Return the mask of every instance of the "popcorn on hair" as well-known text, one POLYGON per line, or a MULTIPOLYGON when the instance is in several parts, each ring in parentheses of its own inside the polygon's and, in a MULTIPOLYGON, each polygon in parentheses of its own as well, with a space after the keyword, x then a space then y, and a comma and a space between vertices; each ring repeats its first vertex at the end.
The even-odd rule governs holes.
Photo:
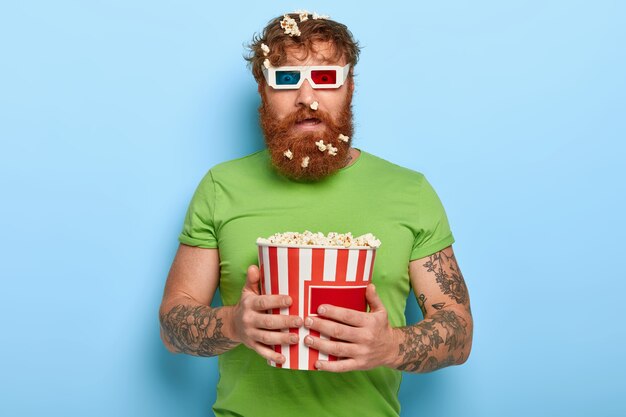
POLYGON ((302 34, 301 33, 298 27, 297 23, 294 18, 290 17, 289 14, 285 14, 283 20, 280 21, 280 26, 283 30, 284 28, 284 33, 290 36, 299 36, 302 34))
POLYGON ((293 48, 300 49, 305 53, 304 58, 313 50, 313 44, 317 42, 333 42, 335 49, 335 54, 332 58, 339 62, 342 58, 350 65, 350 72, 349 77, 353 77, 353 69, 356 65, 360 54, 360 47, 347 27, 343 24, 335 21, 323 15, 302 10, 297 13, 292 13, 274 18, 265 27, 260 34, 255 34, 248 47, 250 52, 246 59, 249 63, 256 82, 265 83, 263 75, 264 59, 269 59, 269 65, 277 67, 283 65, 287 58, 286 49, 293 48), (297 27, 298 36, 294 33, 294 29, 290 29, 287 35, 281 23, 284 19, 287 26, 293 20, 292 28, 297 27), (301 19, 300 14, 306 12, 307 19, 301 19), (295 19, 300 19, 298 24, 295 19), (263 46, 267 46, 268 52, 263 46))
POLYGON ((299 15, 300 22, 302 22, 308 20, 308 15, 311 14, 309 11, 305 10, 297 10, 293 12, 299 15))
POLYGON ((330 19, 330 16, 328 15, 320 15, 315 12, 313 12, 312 17, 312 19, 316 20, 321 19, 325 20, 330 19))

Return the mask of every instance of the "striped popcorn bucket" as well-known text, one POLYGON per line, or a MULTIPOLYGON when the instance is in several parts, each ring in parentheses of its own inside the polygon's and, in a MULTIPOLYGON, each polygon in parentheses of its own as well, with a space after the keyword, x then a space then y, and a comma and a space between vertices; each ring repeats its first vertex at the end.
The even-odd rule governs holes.
MULTIPOLYGON (((344 248, 313 246, 304 246, 282 245, 258 243, 259 261, 261 277, 261 289, 263 294, 275 294, 290 295, 293 303, 289 308, 273 309, 268 314, 296 315, 304 319, 309 316, 317 316, 317 308, 322 304, 329 304, 361 311, 367 311, 365 295, 366 286, 371 280, 376 249, 368 247, 344 248)), ((286 359, 285 363, 279 364, 269 360, 269 365, 286 369, 313 370, 316 360, 338 360, 334 356, 321 353, 304 345, 304 337, 309 335, 332 339, 313 330, 302 327, 282 330, 291 332, 299 336, 299 343, 292 345, 277 345, 273 347, 275 351, 281 353, 286 359)))

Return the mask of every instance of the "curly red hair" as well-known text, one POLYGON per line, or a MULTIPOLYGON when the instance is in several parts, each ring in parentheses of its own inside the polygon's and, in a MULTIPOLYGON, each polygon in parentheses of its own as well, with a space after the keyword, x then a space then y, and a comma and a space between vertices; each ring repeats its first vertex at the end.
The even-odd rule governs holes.
POLYGON ((263 30, 261 34, 255 34, 251 42, 248 46, 250 53, 245 59, 249 62, 253 75, 257 82, 264 82, 263 71, 263 61, 268 58, 272 66, 281 66, 286 58, 285 50, 293 47, 304 50, 305 58, 312 51, 314 42, 333 42, 335 55, 333 58, 338 61, 344 58, 351 66, 350 76, 352 76, 352 71, 358 60, 360 49, 358 43, 345 25, 330 19, 323 18, 313 19, 310 13, 307 20, 300 21, 300 13, 290 13, 272 19, 263 30), (280 23, 286 15, 295 20, 301 33, 299 37, 286 34, 280 23), (261 44, 267 45, 270 51, 266 57, 263 52, 261 44))

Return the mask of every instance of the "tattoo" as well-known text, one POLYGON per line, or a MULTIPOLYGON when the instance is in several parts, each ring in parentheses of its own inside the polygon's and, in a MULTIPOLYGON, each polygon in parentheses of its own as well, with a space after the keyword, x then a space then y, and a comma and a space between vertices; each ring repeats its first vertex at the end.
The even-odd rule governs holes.
POLYGON ((161 315, 160 320, 168 340, 179 352, 200 356, 214 356, 224 352, 234 347, 238 344, 223 335, 222 330, 223 324, 222 319, 217 317, 217 312, 220 308, 211 308, 207 306, 186 306, 181 304, 174 307, 167 313, 161 315))
POLYGON ((459 304, 468 304, 468 291, 463 277, 455 257, 453 253, 449 256, 442 250, 430 256, 428 261, 423 265, 427 270, 427 272, 434 272, 436 277, 436 281, 444 294, 448 295, 459 304))
POLYGON ((434 357, 429 357, 427 361, 424 365, 423 370, 425 372, 430 372, 449 366, 456 364, 457 360, 451 355, 448 355, 444 360, 440 361, 434 357))
POLYGON ((433 315, 431 319, 426 320, 416 325, 400 328, 404 335, 404 342, 399 345, 399 355, 403 356, 402 363, 397 369, 412 372, 428 372, 461 362, 467 334, 467 322, 453 311, 449 310, 440 310, 433 315), (435 350, 442 346, 447 346, 448 356, 443 360, 438 360, 435 350), (459 358, 455 359, 454 354, 461 351, 459 358))
POLYGON ((418 298, 417 299, 418 305, 423 314, 424 318, 427 314, 425 306, 426 298, 424 294, 419 294, 418 298))
MULTIPOLYGON (((418 298, 417 299, 418 304, 424 316, 425 318, 427 314, 426 307, 426 303, 427 297, 423 294, 419 294, 418 298)), ((448 305, 446 303, 440 302, 442 303, 437 303, 430 305, 436 310, 441 310, 448 305)))

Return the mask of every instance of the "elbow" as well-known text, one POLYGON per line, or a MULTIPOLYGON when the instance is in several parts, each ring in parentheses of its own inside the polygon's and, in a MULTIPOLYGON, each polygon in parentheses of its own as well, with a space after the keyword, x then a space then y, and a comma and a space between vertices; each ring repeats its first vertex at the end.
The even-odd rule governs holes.
POLYGON ((167 335, 163 328, 161 326, 160 333, 160 337, 163 344, 168 351, 174 354, 181 353, 181 351, 177 349, 176 348, 169 340, 167 335))
POLYGON ((473 322, 471 316, 467 319, 468 324, 466 328, 465 341, 462 351, 457 364, 460 365, 466 363, 469 358, 471 352, 473 339, 473 322))
POLYGON ((162 305, 159 310, 160 333, 160 337, 163 344, 168 351, 175 354, 177 353, 181 353, 181 351, 175 347, 171 340, 170 336, 166 330, 166 312, 162 305))

